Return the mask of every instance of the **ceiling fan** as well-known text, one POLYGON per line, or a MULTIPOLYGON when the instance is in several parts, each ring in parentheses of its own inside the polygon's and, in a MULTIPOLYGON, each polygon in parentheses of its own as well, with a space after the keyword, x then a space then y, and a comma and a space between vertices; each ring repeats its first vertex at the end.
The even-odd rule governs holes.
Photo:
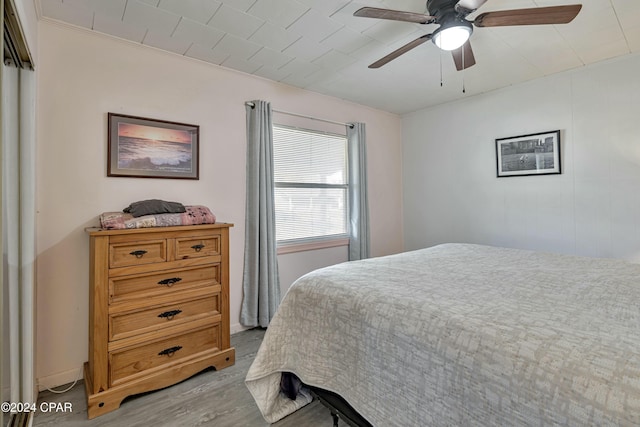
POLYGON ((440 24, 439 28, 432 33, 424 35, 410 42, 370 65, 369 68, 378 68, 427 41, 432 40, 434 44, 443 50, 451 51, 458 71, 471 67, 476 63, 469 39, 473 31, 473 27, 488 27, 549 24, 563 24, 571 22, 577 15, 582 8, 582 4, 496 11, 479 14, 472 22, 465 18, 482 6, 488 0, 427 0, 426 6, 427 10, 426 14, 369 7, 363 7, 355 12, 353 16, 383 19, 423 24, 440 24))

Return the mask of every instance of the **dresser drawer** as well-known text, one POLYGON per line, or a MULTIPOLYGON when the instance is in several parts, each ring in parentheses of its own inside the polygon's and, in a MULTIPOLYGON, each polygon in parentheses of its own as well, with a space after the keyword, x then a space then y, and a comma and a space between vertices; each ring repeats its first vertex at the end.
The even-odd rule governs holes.
POLYGON ((109 338, 111 341, 182 324, 186 322, 205 317, 220 314, 220 293, 219 291, 209 296, 197 299, 157 306, 153 308, 134 312, 118 313, 110 316, 109 338))
POLYGON ((183 290, 209 286, 219 285, 221 282, 221 267, 219 263, 206 265, 202 267, 196 267, 132 276, 113 277, 109 279, 110 295, 110 303, 139 298, 146 299, 159 295, 168 295, 173 293, 177 295, 183 290))
POLYGON ((184 334, 159 340, 124 350, 109 353, 109 378, 110 386, 114 386, 125 381, 131 380, 133 376, 149 373, 153 370, 157 370, 170 363, 176 362, 202 352, 219 350, 220 344, 220 327, 218 323, 202 329, 188 332, 184 334))
POLYGON ((139 265, 155 263, 162 263, 167 261, 167 248, 166 239, 160 240, 150 240, 137 242, 113 243, 109 245, 109 267, 113 268, 139 265))
POLYGON ((209 236, 177 238, 175 240, 175 259, 181 259, 202 257, 220 255, 221 251, 221 235, 207 235, 209 236))

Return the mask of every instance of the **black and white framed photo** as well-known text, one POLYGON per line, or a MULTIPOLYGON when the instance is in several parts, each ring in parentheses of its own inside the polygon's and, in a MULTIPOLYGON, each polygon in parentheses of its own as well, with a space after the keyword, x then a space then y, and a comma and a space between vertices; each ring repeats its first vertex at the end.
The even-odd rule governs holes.
POLYGON ((108 153, 107 176, 155 178, 199 179, 199 125, 194 125, 112 113, 108 113, 108 153))
POLYGON ((560 130, 548 132, 496 139, 497 177, 505 177, 538 175, 561 174, 560 139, 560 130))

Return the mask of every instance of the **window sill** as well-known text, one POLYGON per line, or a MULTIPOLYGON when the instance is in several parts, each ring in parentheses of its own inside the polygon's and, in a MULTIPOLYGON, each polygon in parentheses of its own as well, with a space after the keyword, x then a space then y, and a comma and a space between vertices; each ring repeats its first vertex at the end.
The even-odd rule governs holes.
POLYGON ((277 247, 277 254, 279 255, 299 252, 322 249, 344 246, 349 246, 349 238, 339 238, 337 239, 325 240, 319 241, 302 243, 284 244, 277 247))

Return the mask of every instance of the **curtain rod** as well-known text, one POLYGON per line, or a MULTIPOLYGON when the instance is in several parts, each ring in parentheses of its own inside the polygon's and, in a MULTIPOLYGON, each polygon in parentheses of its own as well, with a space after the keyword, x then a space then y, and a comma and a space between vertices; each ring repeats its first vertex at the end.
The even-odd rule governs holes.
MULTIPOLYGON (((326 119, 318 118, 300 114, 284 111, 280 110, 272 109, 272 111, 278 113, 298 117, 329 123, 338 125, 347 126, 352 129, 355 126, 352 124, 334 121, 326 119)), ((250 107, 253 109, 256 105, 252 102, 245 102, 245 105, 250 107)))

